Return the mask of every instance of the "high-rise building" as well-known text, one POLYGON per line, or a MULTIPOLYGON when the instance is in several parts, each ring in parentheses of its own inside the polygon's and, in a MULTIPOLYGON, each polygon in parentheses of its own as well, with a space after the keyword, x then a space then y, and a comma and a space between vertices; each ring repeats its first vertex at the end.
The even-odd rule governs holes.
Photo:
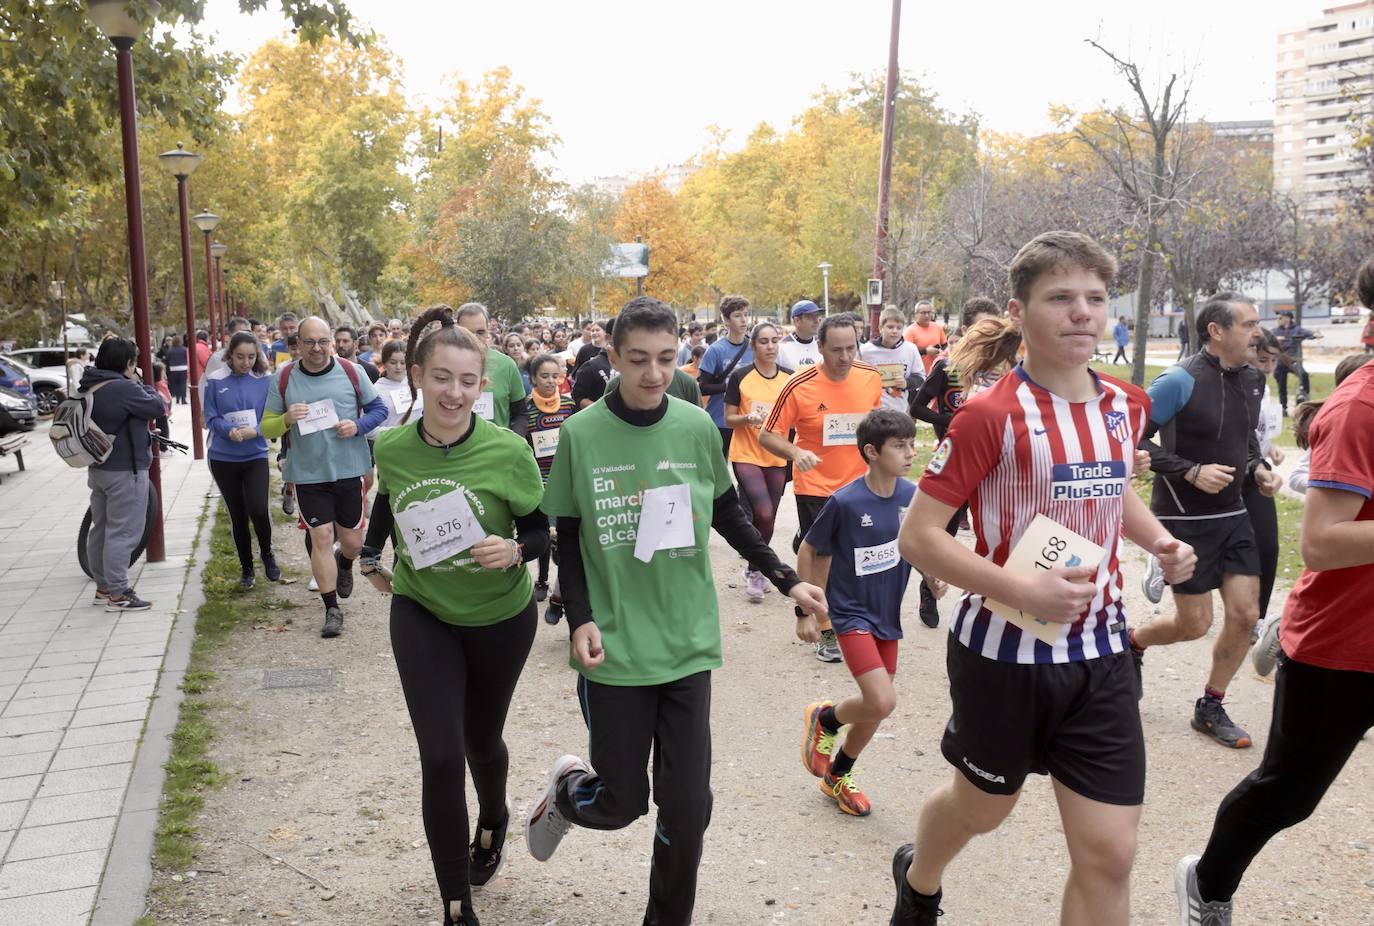
POLYGON ((1276 114, 1273 139, 1275 190, 1299 199, 1307 211, 1314 213, 1328 212, 1335 207, 1339 189, 1352 182, 1361 182, 1362 168, 1352 159, 1350 123, 1352 112, 1369 112, 1374 70, 1374 0, 1367 0, 1324 9, 1321 16, 1279 34, 1277 48, 1276 114))

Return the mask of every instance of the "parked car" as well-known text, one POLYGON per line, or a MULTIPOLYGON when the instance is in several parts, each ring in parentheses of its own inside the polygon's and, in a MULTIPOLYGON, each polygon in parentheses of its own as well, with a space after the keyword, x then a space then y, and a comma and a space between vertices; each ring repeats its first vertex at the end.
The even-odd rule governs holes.
MULTIPOLYGON (((60 375, 64 374, 65 368, 64 349, 60 346, 53 347, 25 348, 10 351, 5 355, 31 367, 49 370, 60 375)), ((82 345, 72 345, 67 353, 73 356, 82 345)))
POLYGON ((1348 306, 1331 306, 1331 324, 1352 323, 1362 323, 1370 318, 1370 309, 1359 305, 1352 305, 1348 306))
POLYGON ((45 368, 37 368, 11 354, 0 355, 7 364, 15 368, 29 379, 40 415, 50 415, 66 396, 67 386, 65 367, 59 367, 57 371, 45 368))
POLYGON ((27 374, 14 364, 0 360, 0 386, 6 387, 27 397, 32 395, 33 390, 27 374))
POLYGON ((37 411, 33 396, 24 395, 12 389, 0 385, 0 435, 17 430, 32 430, 37 424, 37 411))

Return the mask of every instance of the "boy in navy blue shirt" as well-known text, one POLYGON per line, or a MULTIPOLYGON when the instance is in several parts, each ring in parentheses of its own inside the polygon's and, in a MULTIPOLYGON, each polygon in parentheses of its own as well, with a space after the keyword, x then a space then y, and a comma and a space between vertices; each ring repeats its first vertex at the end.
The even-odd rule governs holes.
MULTIPOLYGON (((898 554, 897 543, 901 522, 915 494, 915 485, 906 479, 914 459, 915 426, 910 417, 887 407, 870 411, 857 428, 857 443, 868 465, 868 473, 837 491, 827 502, 800 546, 798 566, 824 582, 832 620, 844 660, 858 684, 859 693, 835 704, 828 700, 813 703, 805 710, 805 734, 801 754, 805 768, 820 779, 821 790, 835 799, 841 811, 856 816, 868 816, 872 805, 853 780, 853 766, 859 754, 896 706, 894 683, 898 644, 901 638, 900 607, 912 568, 898 554), (847 726, 842 746, 835 748, 835 737, 847 726)), ((818 633, 814 616, 799 616, 797 634, 805 641, 818 633)), ((929 579, 938 598, 944 591, 943 583, 929 579)))

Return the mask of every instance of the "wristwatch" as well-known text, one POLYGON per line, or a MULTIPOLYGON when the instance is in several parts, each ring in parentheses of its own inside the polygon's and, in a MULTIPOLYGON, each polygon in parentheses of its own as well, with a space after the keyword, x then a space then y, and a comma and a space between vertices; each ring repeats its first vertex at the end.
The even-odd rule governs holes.
POLYGON ((510 544, 512 552, 512 561, 508 564, 507 569, 516 567, 524 564, 524 550, 523 545, 513 539, 506 538, 507 543, 510 544))
POLYGON ((799 619, 803 619, 809 615, 798 605, 794 605, 794 615, 799 619))

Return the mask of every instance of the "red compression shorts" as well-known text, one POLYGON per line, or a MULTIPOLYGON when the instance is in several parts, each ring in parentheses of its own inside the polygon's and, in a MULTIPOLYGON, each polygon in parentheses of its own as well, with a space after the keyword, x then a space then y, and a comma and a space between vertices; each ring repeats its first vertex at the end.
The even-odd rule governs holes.
POLYGON ((855 677, 878 668, 885 668, 889 675, 895 675, 896 670, 899 640, 880 639, 865 631, 850 631, 837 634, 837 639, 846 665, 855 677))

